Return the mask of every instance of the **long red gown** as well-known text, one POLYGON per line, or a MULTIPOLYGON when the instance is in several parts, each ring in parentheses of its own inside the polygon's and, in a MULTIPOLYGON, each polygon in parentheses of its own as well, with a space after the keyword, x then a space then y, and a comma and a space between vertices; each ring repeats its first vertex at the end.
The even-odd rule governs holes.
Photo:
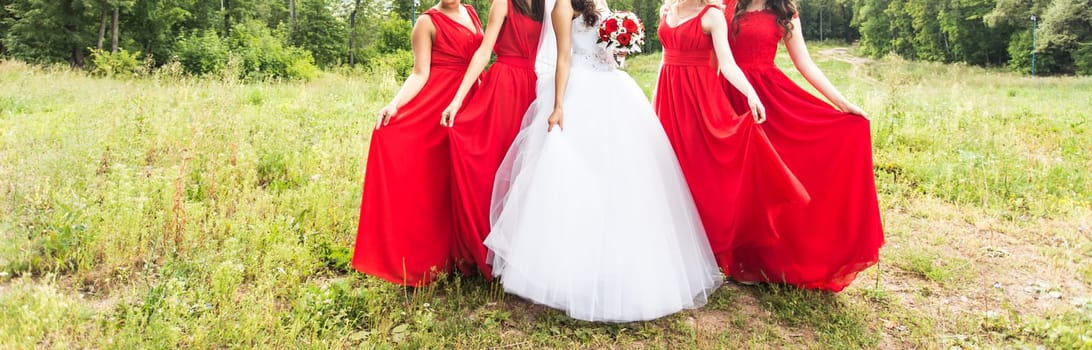
POLYGON ((453 258, 464 273, 472 273, 475 266, 487 277, 492 276, 483 241, 490 232, 490 208, 495 175, 506 153, 520 129, 525 112, 536 97, 535 59, 541 34, 542 24, 517 10, 509 1, 509 14, 503 24, 494 48, 497 60, 482 77, 478 92, 470 98, 464 108, 456 117, 453 128, 449 129, 451 139, 453 192, 452 201, 456 231, 453 246, 453 258))
POLYGON ((789 204, 806 202, 808 195, 774 150, 762 128, 755 123, 749 112, 741 115, 736 113, 726 95, 718 88, 719 81, 712 39, 701 27, 701 16, 715 6, 708 6, 695 17, 672 28, 661 18, 658 34, 664 48, 664 58, 654 99, 654 107, 674 148, 696 204, 718 264, 727 272, 732 252, 736 246, 746 243, 742 238, 768 241, 777 238, 741 234, 762 226, 774 217, 779 208, 789 204))
POLYGON ((465 6, 475 25, 473 30, 434 9, 426 10, 437 30, 432 44, 430 74, 424 86, 416 96, 399 109, 388 125, 382 127, 371 136, 357 237, 352 264, 359 271, 399 284, 417 286, 429 283, 437 273, 446 271, 451 263, 451 240, 454 228, 451 207, 451 168, 448 134, 439 123, 443 109, 454 96, 471 59, 483 38, 480 23, 473 7, 465 6))
MULTIPOLYGON (((733 255, 731 275, 737 280, 787 283, 804 288, 840 291, 850 284, 859 272, 875 264, 884 239, 875 185, 869 121, 859 116, 841 112, 798 86, 773 63, 784 33, 770 10, 745 13, 732 28, 739 31, 729 37, 734 57, 766 107, 768 119, 763 126, 774 147, 810 194, 812 200, 806 205, 786 208, 765 232, 775 232, 781 238, 776 244, 754 244, 738 247, 733 255)), ((747 107, 746 99, 727 83, 724 88, 738 110, 747 107)), ((728 0, 728 9, 736 8, 734 1, 728 0)), ((752 233, 766 235, 761 230, 752 233)))

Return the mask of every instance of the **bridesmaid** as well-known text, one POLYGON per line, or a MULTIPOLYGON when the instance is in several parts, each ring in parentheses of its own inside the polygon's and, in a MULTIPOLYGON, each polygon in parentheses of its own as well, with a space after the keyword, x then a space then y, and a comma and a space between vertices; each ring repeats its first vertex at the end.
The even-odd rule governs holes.
POLYGON ((453 97, 473 55, 483 38, 480 23, 473 8, 456 0, 442 0, 419 18, 412 32, 414 59, 413 71, 391 103, 380 110, 370 144, 357 238, 352 265, 359 271, 402 285, 419 286, 429 283, 437 273, 446 271, 451 261, 451 239, 453 223, 450 201, 451 196, 450 155, 446 131, 436 124, 446 103, 453 97))
POLYGON ((727 23, 719 6, 702 0, 668 0, 664 5, 658 33, 664 49, 664 56, 654 99, 654 107, 673 146, 689 185, 718 264, 727 272, 734 247, 743 243, 739 238, 751 238, 767 241, 775 238, 736 235, 766 225, 778 208, 786 204, 807 202, 808 195, 774 150, 759 124, 765 120, 764 107, 734 61, 727 40, 727 23), (729 100, 721 91, 707 88, 719 85, 718 68, 725 73, 728 80, 748 98, 748 112, 740 115, 735 112, 729 100))
MULTIPOLYGON (((805 44, 795 4, 790 0, 728 0, 730 31, 728 38, 739 65, 766 105, 769 121, 764 126, 770 141, 813 198, 806 206, 787 208, 764 232, 775 232, 782 238, 775 245, 752 245, 736 249, 729 273, 739 281, 787 283, 805 288, 840 291, 853 281, 857 273, 876 263, 884 239, 874 180, 870 127, 863 111, 840 94, 811 59, 805 44), (837 107, 833 107, 799 87, 773 64, 779 42, 784 44, 795 66, 805 79, 837 107)), ((746 108, 748 99, 724 83, 725 89, 737 108, 746 108)))
POLYGON ((544 0, 493 0, 484 39, 474 56, 457 92, 444 112, 440 124, 449 127, 452 162, 452 202, 456 232, 452 242, 454 259, 463 273, 472 274, 475 266, 488 278, 492 277, 483 241, 490 231, 490 207, 495 175, 507 151, 520 129, 524 115, 536 95, 535 60, 541 35, 544 10, 544 0), (461 111, 462 103, 489 61, 491 52, 497 53, 497 61, 481 79, 481 86, 461 111))

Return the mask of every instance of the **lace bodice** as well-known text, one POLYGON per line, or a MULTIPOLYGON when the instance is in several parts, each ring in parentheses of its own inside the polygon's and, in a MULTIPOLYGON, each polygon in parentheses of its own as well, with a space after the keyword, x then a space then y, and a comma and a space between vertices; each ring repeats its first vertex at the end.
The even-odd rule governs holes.
POLYGON ((591 27, 586 26, 582 15, 573 20, 572 31, 572 53, 573 57, 572 62, 573 67, 577 67, 599 71, 610 71, 616 69, 616 63, 612 53, 598 44, 598 29, 599 25, 611 12, 602 9, 600 12, 600 18, 596 25, 591 27))

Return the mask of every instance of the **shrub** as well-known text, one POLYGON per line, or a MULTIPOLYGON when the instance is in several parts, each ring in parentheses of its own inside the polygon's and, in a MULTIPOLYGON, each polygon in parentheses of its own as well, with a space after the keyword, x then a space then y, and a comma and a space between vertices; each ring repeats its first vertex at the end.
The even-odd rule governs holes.
POLYGON ((196 75, 217 74, 223 70, 227 62, 229 54, 228 46, 213 29, 200 32, 195 32, 180 39, 175 47, 175 57, 187 73, 196 75))
POLYGON ((1078 45, 1078 49, 1073 53, 1073 57, 1076 67, 1077 74, 1084 75, 1092 75, 1092 43, 1083 43, 1078 45))
POLYGON ((257 21, 250 21, 232 28, 231 43, 232 52, 240 61, 243 78, 256 79, 281 78, 306 79, 318 74, 315 66, 313 57, 309 51, 295 47, 285 45, 284 35, 275 35, 264 23, 257 21))
MULTIPOLYGON (((1010 58, 1008 64, 1009 68, 1015 71, 1027 74, 1031 72, 1033 44, 1032 36, 1030 31, 1022 31, 1014 34, 1009 43, 1008 50, 1010 58)), ((1040 48, 1035 55, 1036 74, 1045 74, 1058 73, 1061 69, 1055 56, 1054 50, 1040 48)))
POLYGON ((293 79, 308 80, 313 79, 319 75, 320 71, 314 63, 313 57, 308 56, 301 59, 292 60, 286 70, 286 76, 293 79))
POLYGON ((142 63, 139 57, 141 53, 139 51, 131 52, 120 48, 118 52, 112 52, 96 49, 92 49, 92 54, 91 59, 93 66, 93 73, 98 75, 111 77, 118 76, 132 76, 137 74, 142 68, 142 63))
POLYGON ((411 72, 414 62, 412 52, 405 50, 401 50, 390 53, 381 54, 370 60, 369 65, 372 69, 377 71, 388 70, 393 71, 400 79, 406 77, 411 72))

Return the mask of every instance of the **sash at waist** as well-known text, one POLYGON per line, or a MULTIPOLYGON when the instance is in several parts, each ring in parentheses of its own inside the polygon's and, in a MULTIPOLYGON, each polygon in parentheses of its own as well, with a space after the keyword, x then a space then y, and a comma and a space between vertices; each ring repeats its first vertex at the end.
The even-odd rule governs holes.
POLYGON ((498 56, 498 57, 495 63, 508 65, 517 68, 531 70, 535 70, 535 60, 529 58, 514 56, 498 56))
POLYGON ((664 50, 664 65, 689 66, 696 66, 715 67, 715 62, 712 50, 664 50))

